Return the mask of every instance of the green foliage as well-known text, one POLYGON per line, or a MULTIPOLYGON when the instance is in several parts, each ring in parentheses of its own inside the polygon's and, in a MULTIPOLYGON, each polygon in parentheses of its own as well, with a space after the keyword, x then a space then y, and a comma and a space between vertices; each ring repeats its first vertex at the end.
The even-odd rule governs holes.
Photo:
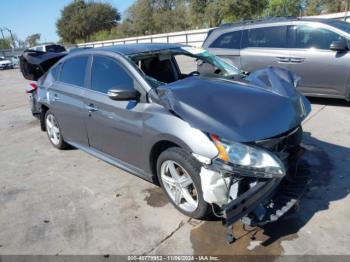
POLYGON ((222 10, 223 20, 226 22, 233 22, 239 20, 246 20, 258 18, 262 15, 264 10, 267 6, 268 2, 268 0, 248 0, 244 1, 236 0, 222 0, 220 4, 222 6, 222 10))
POLYGON ((298 16, 301 14, 302 6, 301 0, 270 0, 268 6, 267 10, 265 11, 267 16, 298 16))
POLYGON ((90 36, 95 33, 102 30, 109 30, 113 27, 117 25, 117 23, 120 19, 120 15, 117 9, 106 3, 92 2, 86 2, 83 0, 76 0, 68 5, 64 7, 61 13, 61 18, 56 22, 57 27, 57 31, 62 40, 68 42, 74 43, 79 39, 83 39, 88 42, 90 36))
POLYGON ((188 1, 180 0, 138 0, 127 10, 126 18, 123 24, 127 24, 128 31, 128 35, 139 35, 170 32, 171 31, 185 30, 189 28, 190 24, 189 17, 188 1))
POLYGON ((1 37, 0 42, 0 49, 10 49, 11 47, 11 39, 7 38, 3 39, 1 37))
POLYGON ((344 11, 344 9, 346 5, 346 1, 342 0, 326 0, 324 4, 327 13, 339 12, 344 11))
POLYGON ((30 35, 26 38, 26 42, 29 47, 31 47, 39 44, 41 36, 41 34, 37 33, 35 34, 30 35))
POLYGON ((309 0, 308 3, 307 7, 305 11, 305 15, 309 16, 310 15, 316 15, 321 13, 323 3, 323 0, 309 0))
POLYGON ((341 12, 345 10, 347 0, 310 0, 308 1, 307 2, 307 7, 305 13, 305 15, 317 15, 323 13, 328 13, 341 12))
POLYGON ((192 0, 191 2, 190 0, 189 13, 191 24, 194 28, 198 28, 202 26, 206 23, 208 22, 207 16, 207 12, 208 6, 211 1, 207 0, 192 0))
POLYGON ((216 27, 223 23, 261 18, 263 17, 286 16, 315 15, 326 12, 338 12, 344 10, 347 0, 137 0, 129 8, 126 13, 122 23, 118 24, 120 16, 116 9, 108 4, 91 2, 87 2, 83 0, 76 0, 62 10, 62 16, 57 23, 58 32, 63 41, 72 43, 76 42, 91 41, 97 41, 127 37, 178 31, 211 27, 216 27))

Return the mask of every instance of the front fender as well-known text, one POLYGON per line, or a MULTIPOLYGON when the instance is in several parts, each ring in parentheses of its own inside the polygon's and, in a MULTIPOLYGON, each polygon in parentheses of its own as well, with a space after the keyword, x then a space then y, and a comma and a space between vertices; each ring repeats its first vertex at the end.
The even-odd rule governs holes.
MULTIPOLYGON (((159 105, 154 104, 148 108, 147 111, 152 111, 144 122, 144 154, 149 156, 155 144, 161 141, 168 141, 178 145, 191 153, 195 153, 202 156, 212 159, 218 155, 218 152, 215 146, 205 133, 193 127, 188 123, 177 116, 169 112, 159 105)), ((148 164, 145 163, 148 170, 150 170, 148 164)))

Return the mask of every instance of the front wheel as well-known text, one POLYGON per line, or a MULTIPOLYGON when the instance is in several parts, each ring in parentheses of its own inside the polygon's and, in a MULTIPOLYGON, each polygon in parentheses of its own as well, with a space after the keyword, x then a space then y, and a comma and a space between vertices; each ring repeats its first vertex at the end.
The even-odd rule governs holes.
POLYGON ((161 153, 157 162, 157 175, 161 185, 171 203, 182 213, 190 217, 198 219, 206 217, 211 211, 210 205, 204 201, 201 187, 201 183, 199 174, 201 166, 199 162, 190 154, 182 149, 177 147, 172 147, 161 153))
POLYGON ((68 147, 68 144, 65 142, 61 133, 61 131, 56 118, 53 113, 49 110, 48 110, 45 115, 45 125, 47 134, 50 141, 53 146, 59 149, 64 149, 68 147))

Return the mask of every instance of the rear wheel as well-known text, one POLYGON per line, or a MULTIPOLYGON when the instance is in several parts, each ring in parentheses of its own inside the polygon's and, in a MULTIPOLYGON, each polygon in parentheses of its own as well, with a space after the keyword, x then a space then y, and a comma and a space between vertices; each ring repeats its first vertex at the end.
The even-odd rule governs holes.
POLYGON ((200 164, 192 155, 180 148, 172 147, 161 153, 157 162, 157 175, 161 185, 167 196, 173 205, 182 213, 190 217, 199 219, 203 218, 209 214, 211 210, 210 205, 204 201, 201 186, 200 178, 199 174, 201 166, 200 164))
POLYGON ((68 144, 65 142, 61 133, 61 131, 56 118, 53 113, 49 110, 48 110, 45 115, 45 125, 47 134, 50 141, 53 146, 59 149, 64 149, 68 147, 68 144))

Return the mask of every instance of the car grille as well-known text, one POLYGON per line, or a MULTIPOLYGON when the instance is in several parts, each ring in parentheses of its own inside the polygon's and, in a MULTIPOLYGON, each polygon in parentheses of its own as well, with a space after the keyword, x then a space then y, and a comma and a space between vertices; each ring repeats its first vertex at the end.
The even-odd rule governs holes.
POLYGON ((255 143, 260 146, 273 152, 278 153, 285 152, 287 153, 296 148, 299 147, 302 140, 303 131, 301 126, 298 126, 298 127, 294 129, 275 137, 263 140, 257 141, 255 143))

